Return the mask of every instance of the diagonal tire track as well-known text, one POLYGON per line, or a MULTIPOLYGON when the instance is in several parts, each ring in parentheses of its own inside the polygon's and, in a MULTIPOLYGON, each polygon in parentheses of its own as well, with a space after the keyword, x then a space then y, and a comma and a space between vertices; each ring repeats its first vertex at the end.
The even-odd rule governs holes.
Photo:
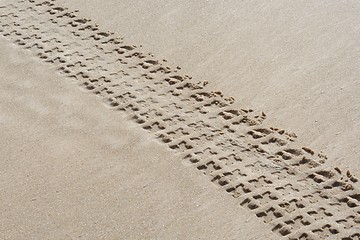
POLYGON ((139 47, 124 44, 123 40, 112 33, 100 30, 98 26, 61 6, 56 6, 56 1, 46 1, 22 0, 0 7, 0 31, 3 36, 23 48, 31 51, 36 56, 54 66, 63 74, 78 81, 80 87, 99 96, 108 107, 125 112, 136 122, 180 155, 184 161, 193 165, 239 201, 240 205, 248 209, 265 222, 273 226, 273 231, 291 239, 323 239, 327 238, 348 239, 359 239, 359 195, 357 179, 349 172, 343 174, 340 169, 325 169, 321 166, 325 157, 299 145, 296 141, 296 135, 263 125, 264 113, 257 114, 247 109, 232 109, 233 99, 224 97, 221 92, 211 92, 207 90, 205 82, 194 82, 189 76, 180 74, 178 70, 167 66, 165 62, 156 60, 152 55, 143 53, 139 47))

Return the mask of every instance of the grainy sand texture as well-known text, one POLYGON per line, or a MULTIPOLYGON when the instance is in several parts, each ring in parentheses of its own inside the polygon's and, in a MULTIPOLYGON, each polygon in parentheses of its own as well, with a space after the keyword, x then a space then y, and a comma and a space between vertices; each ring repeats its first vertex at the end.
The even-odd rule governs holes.
POLYGON ((273 239, 360 239, 360 195, 358 178, 360 151, 360 4, 356 1, 170 1, 30 0, 0 0, 0 239, 273 239))

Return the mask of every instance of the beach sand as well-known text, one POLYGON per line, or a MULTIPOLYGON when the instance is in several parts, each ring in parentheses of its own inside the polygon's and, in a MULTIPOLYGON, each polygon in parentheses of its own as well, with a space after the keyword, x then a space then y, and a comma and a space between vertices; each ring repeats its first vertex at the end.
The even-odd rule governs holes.
POLYGON ((74 82, 62 76, 30 55, 1 40, 0 70, 5 77, 1 81, 1 151, 0 202, 1 216, 0 239, 205 239, 218 238, 235 239, 239 236, 249 239, 271 239, 271 227, 265 226, 252 214, 237 206, 237 202, 232 198, 198 174, 192 166, 186 166, 165 147, 132 122, 123 114, 104 108, 96 97, 80 91, 74 82), (253 227, 268 230, 254 232, 253 227))
POLYGON ((3 0, 0 5, 0 93, 0 152, 3 159, 0 164, 1 239, 300 239, 359 239, 359 185, 358 181, 360 132, 359 44, 358 3, 328 3, 324 1, 313 3, 266 2, 164 1, 82 1, 11 1, 3 0))
POLYGON ((223 92, 227 96, 233 96, 236 100, 235 105, 239 108, 251 108, 258 111, 264 111, 267 115, 266 123, 298 133, 298 138, 307 145, 327 153, 331 165, 337 165, 359 172, 360 146, 360 84, 359 80, 360 72, 360 46, 359 42, 360 36, 360 5, 357 1, 342 2, 317 1, 313 3, 282 1, 269 2, 263 1, 189 1, 184 2, 158 0, 149 2, 139 1, 61 0, 63 4, 74 9, 80 9, 83 16, 89 17, 106 29, 119 33, 127 42, 138 45, 142 45, 145 51, 154 53, 159 58, 166 58, 172 66, 180 66, 185 74, 189 74, 196 80, 209 81, 209 89, 223 92))

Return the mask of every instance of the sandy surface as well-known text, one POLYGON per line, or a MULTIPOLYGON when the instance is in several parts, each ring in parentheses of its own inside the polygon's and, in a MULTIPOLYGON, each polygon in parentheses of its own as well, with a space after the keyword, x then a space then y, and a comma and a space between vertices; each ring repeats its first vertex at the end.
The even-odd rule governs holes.
POLYGON ((0 163, 0 208, 1 212, 0 239, 227 239, 360 239, 358 163, 359 123, 358 83, 356 27, 344 29, 357 20, 356 3, 352 6, 322 3, 308 4, 226 2, 227 3, 158 1, 148 4, 138 1, 129 3, 109 1, 104 4, 99 1, 3 1, 0 5, 0 85, 0 153, 3 159, 0 163))
POLYGON ((4 77, 1 78, 0 118, 1 144, 0 204, 1 213, 0 226, 0 239, 212 239, 216 238, 237 239, 239 235, 244 239, 269 239, 270 228, 262 223, 250 213, 238 207, 236 202, 201 176, 193 169, 186 166, 164 146, 153 140, 146 132, 130 122, 123 114, 104 108, 95 97, 79 91, 75 83, 59 75, 52 69, 1 39, 0 44, 0 70, 4 77), (254 231, 257 229, 267 229, 267 231, 254 231))
POLYGON ((360 4, 356 1, 318 1, 314 2, 266 1, 191 1, 181 2, 173 0, 135 1, 68 0, 61 2, 74 9, 80 9, 86 15, 107 29, 117 32, 130 43, 143 46, 145 50, 155 53, 159 58, 166 58, 174 65, 180 65, 185 72, 199 80, 208 80, 212 89, 219 90, 228 96, 234 96, 239 107, 249 107, 259 111, 263 111, 269 116, 266 123, 295 132, 301 140, 312 147, 325 152, 332 164, 359 171, 360 146, 360 84, 359 79, 360 67, 360 24, 360 4))

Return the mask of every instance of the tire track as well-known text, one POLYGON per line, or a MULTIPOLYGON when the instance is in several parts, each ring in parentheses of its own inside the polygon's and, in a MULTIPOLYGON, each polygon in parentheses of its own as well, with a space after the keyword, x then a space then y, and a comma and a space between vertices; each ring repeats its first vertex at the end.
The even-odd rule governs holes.
POLYGON ((297 143, 295 134, 279 129, 267 126, 262 123, 267 116, 263 113, 257 113, 250 109, 233 109, 234 98, 226 97, 220 92, 207 91, 206 82, 196 82, 189 76, 181 73, 181 69, 168 66, 166 61, 157 59, 151 54, 142 52, 140 47, 127 44, 113 33, 102 30, 88 19, 79 17, 77 13, 57 5, 55 0, 48 1, 21 0, 0 6, 0 32, 4 37, 23 48, 30 51, 40 59, 57 68, 60 73, 76 81, 81 89, 97 95, 106 106, 116 111, 123 111, 134 121, 181 156, 184 162, 192 165, 205 175, 215 184, 221 187, 239 201, 239 204, 273 227, 273 231, 289 239, 320 239, 333 238, 346 240, 360 238, 360 216, 358 181, 349 171, 343 173, 339 168, 325 169, 321 164, 326 160, 325 156, 297 143))

